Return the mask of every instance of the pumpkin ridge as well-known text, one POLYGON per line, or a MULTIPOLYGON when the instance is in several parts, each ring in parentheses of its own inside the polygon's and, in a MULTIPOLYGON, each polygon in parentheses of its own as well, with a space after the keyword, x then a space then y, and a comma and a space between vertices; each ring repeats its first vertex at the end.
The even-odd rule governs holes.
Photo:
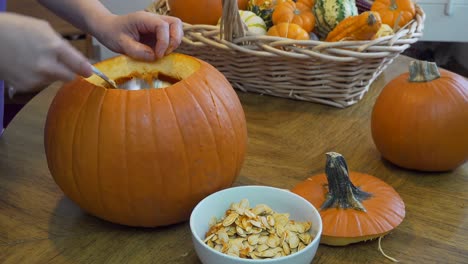
MULTIPOLYGON (((97 187, 98 191, 98 203, 100 206, 102 211, 107 211, 106 207, 104 204, 104 200, 101 195, 102 195, 102 186, 101 177, 99 176, 100 168, 100 149, 99 145, 100 144, 96 145, 96 155, 97 159, 96 164, 97 187)), ((101 96, 101 99, 99 104, 97 126, 97 130, 95 134, 97 136, 98 140, 98 142, 101 135, 101 125, 102 125, 101 121, 103 105, 104 100, 107 94, 107 89, 104 90, 104 95, 101 96)))
MULTIPOLYGON (((129 156, 127 154, 124 160, 125 164, 123 167, 125 172, 126 178, 126 184, 125 184, 127 192, 127 197, 126 202, 128 207, 129 213, 128 215, 137 215, 137 211, 135 210, 134 209, 132 203, 131 204, 132 196, 130 186, 129 182, 130 182, 129 164, 128 160, 129 156)), ((128 119, 128 112, 127 110, 129 102, 129 95, 128 97, 129 92, 121 92, 120 95, 124 94, 124 103, 122 104, 124 108, 125 118, 123 118, 124 122, 123 127, 124 127, 123 132, 124 130, 124 139, 123 141, 125 152, 128 153, 128 136, 127 129, 124 129, 127 127, 128 119)), ((141 219, 139 215, 137 219, 141 219)), ((124 220, 127 221, 131 219, 129 219, 124 220)))
MULTIPOLYGON (((226 112, 232 127, 235 129, 236 129, 234 125, 233 119, 232 119, 230 111, 228 111, 228 109, 225 105, 222 99, 220 101, 223 107, 226 112)), ((239 164, 239 161, 240 151, 236 151, 235 154, 236 165, 237 164, 239 164)), ((216 92, 211 89, 209 89, 209 92, 211 96, 215 95, 218 99, 219 101, 219 97, 216 93, 216 92)), ((239 172, 242 166, 242 163, 235 168, 235 174, 237 175, 239 172)), ((237 143, 239 139, 237 132, 235 132, 234 135, 237 143)), ((235 180, 234 178, 234 180, 229 184, 233 184, 235 180)), ((236 146, 239 146, 239 144, 236 144, 236 146)), ((217 117, 218 119, 218 114, 217 117)))
POLYGON ((362 230, 360 217, 359 216, 358 214, 354 214, 354 218, 353 216, 357 229, 357 232, 362 236, 364 233, 364 231, 362 230))
MULTIPOLYGON (((179 119, 172 103, 171 98, 169 94, 167 89, 163 89, 164 94, 167 98, 168 106, 170 107, 171 111, 172 114, 177 125, 178 131, 179 136, 180 134, 180 141, 182 145, 184 160, 184 164, 189 164, 188 160, 187 147, 184 136, 181 130, 181 125, 179 121, 179 119)), ((192 191, 194 187, 194 186, 191 185, 193 184, 190 172, 186 169, 184 170, 186 177, 184 178, 188 180, 189 193, 193 193, 192 191)), ((182 167, 186 168, 190 166, 186 165, 182 167)))
MULTIPOLYGON (((203 114, 205 118, 207 125, 207 127, 209 127, 216 149, 216 157, 218 161, 218 164, 222 163, 221 159, 220 154, 219 146, 216 139, 217 139, 213 128, 210 123, 209 120, 207 113, 205 112, 203 108, 200 104, 195 95, 186 85, 183 86, 191 96, 194 102, 203 114)), ((216 110, 216 118, 219 126, 221 127, 221 126, 217 109, 216 110)), ((217 167, 217 171, 218 175, 221 175, 222 171, 220 166, 218 165, 217 167)), ((215 103, 211 93, 210 91, 210 96, 215 107, 216 109, 216 103, 215 103)), ((209 91, 212 89, 208 89, 209 91)))
MULTIPOLYGON (((233 124, 237 123, 232 121, 236 118, 233 118, 231 115, 231 111, 229 111, 229 107, 226 106, 224 102, 224 100, 220 100, 221 103, 225 111, 226 112, 232 127, 233 127, 234 131, 235 129, 234 136, 237 143, 239 140, 238 131, 240 129, 233 124)), ((239 162, 239 159, 242 155, 242 151, 239 151, 239 148, 238 151, 235 151, 235 156, 236 164, 239 164, 235 170, 236 176, 239 173, 242 166, 242 163, 239 162)), ((221 98, 217 93, 217 92, 209 88, 210 94, 214 94, 218 99, 221 98)), ((237 147, 241 146, 239 145, 241 144, 236 144, 237 147)), ((235 179, 232 180, 235 181, 235 179)), ((232 181, 231 185, 233 183, 232 181)))
MULTIPOLYGON (((78 200, 78 196, 82 197, 81 196, 78 189, 76 182, 74 178, 69 176, 68 170, 63 167, 67 166, 58 166, 51 161, 58 159, 55 157, 60 156, 58 149, 53 148, 52 138, 58 139, 56 138, 61 136, 56 134, 56 130, 60 130, 61 126, 58 124, 63 124, 61 116, 56 114, 54 110, 60 109, 62 104, 58 99, 66 100, 70 95, 65 91, 70 90, 69 86, 65 86, 58 91, 53 101, 50 106, 47 117, 46 121, 45 132, 45 141, 46 153, 50 154, 45 156, 47 156, 47 162, 53 178, 57 184, 62 184, 67 186, 67 187, 71 186, 71 188, 66 188, 67 193, 70 192, 70 198, 78 200), (64 180, 56 175, 65 175, 67 176, 64 180), (67 181, 71 180, 72 184, 64 184, 63 182, 67 181)), ((66 143, 72 142, 71 143, 69 148, 71 153, 66 155, 72 157, 72 150, 74 132, 72 136, 66 143)), ((76 119, 78 119, 78 115, 77 113, 73 121, 75 121, 70 123, 76 124, 76 119)), ((88 92, 87 96, 89 97, 90 91, 88 88, 88 92)), ((77 79, 73 82, 76 82, 81 79, 77 79)), ((82 102, 86 102, 86 100, 81 100, 82 102)), ((85 103, 81 103, 80 110, 81 106, 85 103)), ((81 90, 81 92, 85 90, 81 90)))
POLYGON ((87 204, 83 206, 86 208, 89 208, 87 199, 83 195, 80 189, 77 179, 74 159, 75 155, 74 154, 75 150, 73 147, 74 143, 77 139, 76 140, 78 124, 81 117, 82 118, 84 107, 88 101, 92 93, 92 90, 91 90, 81 106, 79 112, 75 121, 72 138, 71 142, 71 146, 72 148, 70 160, 72 161, 71 164, 71 171, 72 181, 74 184, 76 188, 79 197, 80 197, 79 201, 83 201, 87 204))
MULTIPOLYGON (((164 184, 164 179, 161 167, 159 163, 158 164, 158 159, 154 159, 154 163, 153 164, 157 163, 157 166, 155 166, 159 172, 160 177, 154 177, 155 181, 157 181, 158 182, 154 185, 153 185, 155 189, 154 196, 155 202, 159 204, 165 204, 163 199, 162 198, 166 196, 164 195, 159 195, 157 194, 164 193, 165 189, 160 187, 165 185, 164 184)), ((155 117, 153 113, 153 108, 152 97, 148 95, 154 90, 148 89, 146 93, 148 94, 147 97, 149 109, 150 119, 153 124, 155 121, 155 117)), ((155 150, 159 150, 158 149, 159 144, 157 142, 157 138, 155 130, 153 126, 149 126, 151 127, 151 133, 153 140, 152 142, 155 150)), ((160 211, 158 215, 166 215, 166 208, 165 206, 161 206, 160 208, 159 206, 160 211)))

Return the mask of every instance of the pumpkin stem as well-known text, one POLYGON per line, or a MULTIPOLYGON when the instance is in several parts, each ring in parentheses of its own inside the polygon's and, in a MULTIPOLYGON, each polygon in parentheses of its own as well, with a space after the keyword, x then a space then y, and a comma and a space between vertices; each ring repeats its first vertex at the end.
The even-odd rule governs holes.
POLYGON ((409 81, 412 82, 427 82, 440 78, 440 73, 436 64, 436 63, 432 62, 422 61, 412 61, 410 62, 409 71, 409 81))
POLYGON ((374 14, 372 13, 370 13, 367 19, 367 24, 370 26, 375 25, 377 22, 377 20, 374 14))
POLYGON ((398 5, 396 4, 396 0, 391 0, 391 2, 389 8, 391 11, 397 10, 398 9, 398 5))
POLYGON ((358 187, 354 186, 350 180, 347 164, 344 158, 340 153, 333 152, 326 153, 327 158, 325 172, 328 182, 328 192, 325 200, 320 209, 322 210, 330 208, 343 208, 345 209, 350 208, 361 211, 366 211, 361 202, 366 199, 370 198, 373 194, 360 190, 358 187))

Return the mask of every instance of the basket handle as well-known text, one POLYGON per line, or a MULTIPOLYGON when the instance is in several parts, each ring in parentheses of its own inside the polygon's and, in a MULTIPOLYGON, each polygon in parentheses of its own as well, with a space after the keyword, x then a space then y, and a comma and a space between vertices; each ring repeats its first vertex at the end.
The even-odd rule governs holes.
POLYGON ((221 38, 231 42, 233 39, 245 36, 248 29, 246 25, 242 20, 239 13, 238 6, 238 0, 222 0, 222 14, 220 22, 220 34, 221 38))

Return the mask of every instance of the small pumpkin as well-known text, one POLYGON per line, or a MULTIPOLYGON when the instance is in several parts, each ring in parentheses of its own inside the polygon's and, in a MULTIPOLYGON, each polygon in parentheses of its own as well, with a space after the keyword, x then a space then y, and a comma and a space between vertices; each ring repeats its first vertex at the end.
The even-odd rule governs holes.
POLYGON ((315 175, 295 186, 291 191, 306 199, 319 209, 323 225, 322 235, 320 243, 328 245, 341 246, 372 239, 384 236, 401 224, 405 216, 405 204, 394 188, 378 178, 370 175, 352 171, 348 171, 348 167, 344 158, 340 153, 330 152, 326 154, 327 159, 324 174, 315 175))
MULTIPOLYGON (((216 25, 217 21, 218 21, 222 14, 222 0, 168 0, 168 5, 170 8, 170 15, 180 18, 183 22, 191 24, 199 24, 216 25)), ((248 0, 237 0, 239 10, 246 10, 248 0)))
POLYGON ((310 8, 304 4, 299 2, 298 3, 290 2, 285 2, 276 6, 274 11, 272 15, 272 20, 274 25, 284 22, 293 23, 298 25, 302 27, 305 31, 310 32, 314 29, 315 25, 315 18, 310 8))
POLYGON ((377 33, 380 28, 382 24, 379 14, 371 11, 361 13, 360 15, 346 18, 337 25, 334 30, 329 33, 326 40, 331 42, 345 40, 369 40, 377 33))
POLYGON ((445 171, 454 169, 468 161, 468 81, 464 77, 446 70, 438 69, 436 64, 424 61, 411 61, 409 71, 395 78, 386 85, 378 97, 373 108, 371 119, 371 128, 373 141, 383 157, 393 163, 404 168, 426 171, 445 171))
POLYGON ((137 90, 108 89, 96 75, 86 79, 78 78, 64 85, 58 92, 49 109, 45 127, 45 151, 50 172, 55 181, 67 196, 82 208, 91 214, 112 222, 126 225, 151 227, 167 225, 185 221, 189 218, 191 211, 198 202, 211 193, 231 186, 238 174, 245 155, 247 136, 245 117, 238 97, 224 75, 207 63, 190 56, 173 53, 154 62, 136 61, 124 56, 118 56, 95 65, 118 82, 136 75, 165 77, 173 84, 165 88, 137 90))
POLYGON ((375 0, 371 7, 371 11, 374 11, 379 13, 381 17, 383 23, 394 27, 397 21, 399 16, 401 16, 398 23, 398 27, 402 27, 411 21, 415 16, 415 5, 413 0, 375 0))
POLYGON ((309 36, 308 32, 298 25, 293 23, 280 23, 268 29, 267 35, 271 36, 275 36, 293 39, 296 40, 309 40, 309 36))

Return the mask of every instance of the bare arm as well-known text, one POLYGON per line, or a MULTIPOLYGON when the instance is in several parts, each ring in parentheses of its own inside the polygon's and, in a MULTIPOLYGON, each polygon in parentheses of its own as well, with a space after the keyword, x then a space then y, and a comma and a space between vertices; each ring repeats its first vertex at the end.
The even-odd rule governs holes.
POLYGON ((135 58, 145 60, 153 60, 161 57, 171 52, 178 47, 181 42, 183 34, 182 25, 181 21, 177 18, 168 16, 164 16, 142 11, 120 16, 112 14, 102 3, 97 0, 37 0, 43 5, 74 25, 97 38, 103 44, 115 52, 123 53, 135 58))
POLYGON ((66 20, 72 24, 76 27, 90 34, 95 35, 96 33, 96 26, 101 20, 113 15, 100 1, 96 0, 38 0, 38 2, 62 18, 66 20))

